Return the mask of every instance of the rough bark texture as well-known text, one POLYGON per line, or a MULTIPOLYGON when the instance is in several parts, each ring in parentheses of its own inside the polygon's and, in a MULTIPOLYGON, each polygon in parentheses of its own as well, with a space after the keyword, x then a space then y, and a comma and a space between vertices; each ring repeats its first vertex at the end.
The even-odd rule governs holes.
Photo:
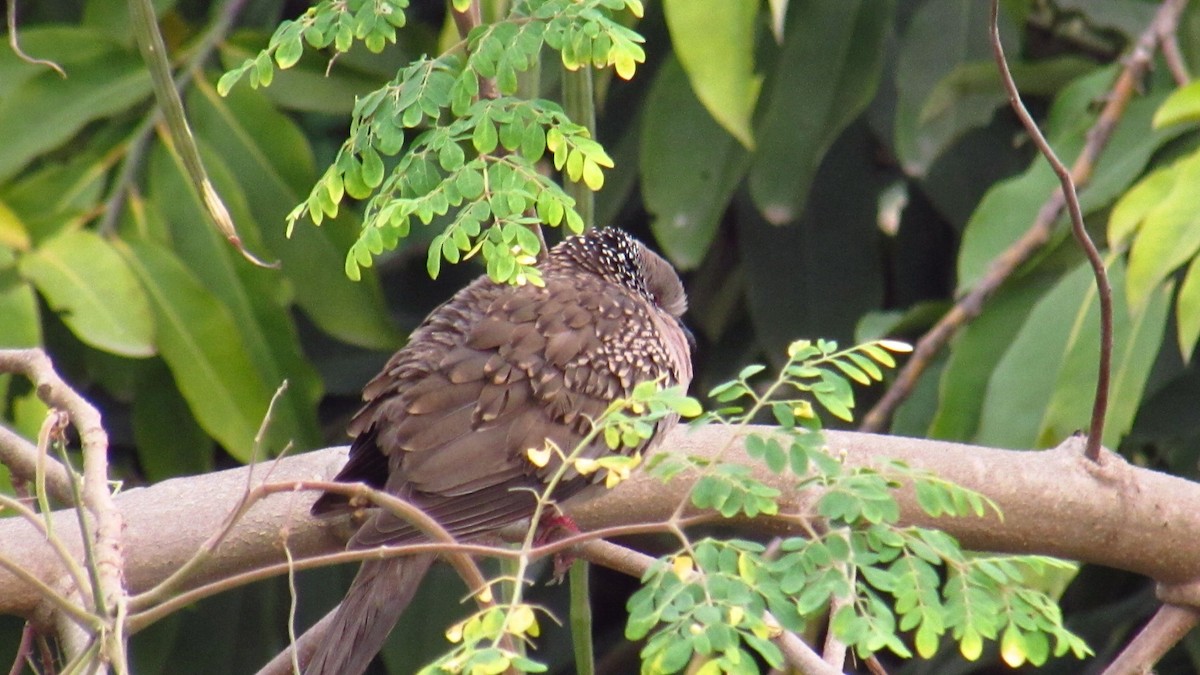
MULTIPOLYGON (((1100 467, 1083 460, 1079 442, 1046 451, 1012 451, 942 442, 846 432, 828 432, 829 443, 851 465, 871 464, 882 458, 900 459, 985 494, 1000 505, 1005 517, 928 519, 907 490, 898 495, 905 522, 939 526, 974 549, 1049 554, 1139 572, 1170 586, 1200 578, 1200 512, 1192 506, 1200 502, 1200 484, 1131 465, 1107 453, 1100 467)), ((247 468, 167 481, 150 487, 127 490, 115 498, 125 521, 126 572, 132 592, 140 591, 163 579, 217 530, 245 488, 247 468)), ((274 495, 254 506, 194 582, 199 583, 284 560, 279 538, 286 524, 291 548, 297 557, 341 550, 349 531, 307 515, 316 493, 274 495)), ((640 473, 626 482, 570 509, 582 529, 655 522, 667 517, 691 484, 686 476, 665 485, 640 473)), ((12 518, 0 522, 4 555, 45 579, 55 579, 63 573, 50 548, 28 523, 12 518)), ((344 459, 344 447, 285 458, 269 471, 264 465, 254 469, 256 482, 280 482, 331 477, 344 459)), ((693 432, 681 427, 668 437, 661 450, 713 456, 731 441, 727 431, 714 428, 693 432)), ((0 612, 29 616, 38 608, 39 595, 9 573, 0 570, 0 612)), ((813 493, 789 491, 785 482, 760 468, 760 476, 784 489, 785 510, 804 509, 814 501, 813 493)), ((58 513, 55 531, 79 553, 73 513, 58 513)), ((764 518, 745 525, 760 532, 787 532, 787 521, 764 518)), ((736 441, 725 455, 728 460, 754 464, 736 441)))

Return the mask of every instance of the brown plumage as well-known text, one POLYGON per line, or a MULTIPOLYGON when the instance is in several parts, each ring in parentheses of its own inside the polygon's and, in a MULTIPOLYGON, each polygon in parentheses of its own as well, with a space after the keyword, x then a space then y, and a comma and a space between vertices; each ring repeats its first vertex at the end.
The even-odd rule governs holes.
MULTIPOLYGON (((629 394, 637 383, 662 378, 664 385, 689 384, 692 375, 688 334, 679 319, 687 307, 683 288, 671 265, 621 230, 607 229, 572 237, 552 249, 539 267, 545 287, 499 285, 482 276, 434 311, 364 390, 365 404, 348 427, 354 438, 348 461, 336 480, 366 483, 407 500, 425 511, 458 539, 472 539, 532 516, 535 492, 560 465, 555 461, 540 469, 528 461, 527 450, 543 448, 548 439, 567 452, 579 444, 612 400, 629 394)), ((430 554, 365 561, 305 673, 331 675, 361 673, 381 646, 434 558, 430 554)), ((420 541, 421 534, 403 520, 381 510, 371 515, 349 542, 353 549, 420 541)), ((595 479, 569 471, 552 496, 560 502, 576 494, 595 479)), ((314 504, 313 513, 335 512, 346 505, 344 497, 326 493, 314 504)), ((586 448, 585 456, 598 457, 610 452, 601 440, 586 448)), ((652 444, 675 422, 661 422, 652 444)))

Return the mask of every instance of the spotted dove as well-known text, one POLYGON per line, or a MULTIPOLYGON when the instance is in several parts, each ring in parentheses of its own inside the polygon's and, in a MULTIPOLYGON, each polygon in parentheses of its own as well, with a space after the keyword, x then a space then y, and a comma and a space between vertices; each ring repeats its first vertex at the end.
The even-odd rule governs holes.
MULTIPOLYGON (((457 540, 471 540, 532 516, 535 492, 543 492, 546 479, 561 467, 557 457, 541 468, 530 461, 528 451, 545 449, 548 440, 567 453, 586 439, 592 424, 615 398, 629 396, 637 383, 654 380, 686 387, 692 378, 688 332, 680 321, 687 300, 678 276, 666 261, 620 229, 602 229, 572 237, 551 249, 539 268, 545 286, 496 284, 485 276, 474 281, 434 311, 364 390, 364 405, 348 426, 353 439, 348 461, 336 480, 367 483, 408 501, 438 521, 457 540)), ((307 675, 351 675, 363 672, 384 641, 435 557, 429 553, 364 562, 305 671, 307 675)), ((382 510, 371 514, 348 544, 355 549, 419 542, 424 537, 405 520, 382 510)), ((595 480, 568 469, 551 497, 559 503, 581 491, 595 480)), ((346 510, 345 497, 327 492, 313 506, 314 515, 346 510)), ((612 452, 598 439, 584 449, 584 456, 597 457, 612 452)), ((660 422, 653 438, 638 450, 648 450, 676 421, 660 422)))

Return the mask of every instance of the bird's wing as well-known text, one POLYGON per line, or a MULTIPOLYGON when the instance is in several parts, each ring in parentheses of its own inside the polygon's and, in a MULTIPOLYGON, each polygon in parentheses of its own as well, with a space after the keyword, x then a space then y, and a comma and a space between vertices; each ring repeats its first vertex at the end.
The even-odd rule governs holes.
MULTIPOLYGON (((430 348, 420 336, 414 336, 414 350, 426 350, 421 358, 394 358, 389 385, 380 387, 352 425, 362 429, 351 460, 378 469, 379 459, 386 456, 389 471, 383 487, 392 494, 403 494, 457 537, 470 537, 530 516, 546 475, 561 464, 555 458, 544 468, 535 467, 527 453, 551 443, 568 454, 590 433, 592 421, 601 415, 613 399, 629 394, 636 383, 656 376, 656 368, 637 358, 635 342, 657 337, 638 333, 654 326, 644 302, 630 294, 615 293, 597 278, 548 279, 545 286, 505 287, 481 303, 471 321, 449 321, 448 325, 463 326, 454 337, 430 348)), ((407 522, 382 512, 366 523, 355 537, 355 546, 367 547, 407 540, 418 535, 407 522)), ((590 482, 571 470, 554 496, 561 501, 590 482)), ((608 452, 599 439, 585 450, 590 457, 608 452)), ((443 311, 461 311, 450 304, 443 311)))

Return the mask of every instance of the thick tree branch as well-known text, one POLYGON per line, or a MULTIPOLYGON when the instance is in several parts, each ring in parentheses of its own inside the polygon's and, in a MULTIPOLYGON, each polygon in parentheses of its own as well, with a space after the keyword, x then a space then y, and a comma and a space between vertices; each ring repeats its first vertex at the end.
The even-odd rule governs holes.
MULTIPOLYGON (((1130 465, 1113 455, 1100 466, 1084 460, 1079 438, 1047 452, 1021 452, 933 441, 845 432, 828 432, 829 446, 851 466, 874 465, 884 458, 898 459, 985 494, 999 505, 1005 517, 931 519, 922 512, 908 489, 898 492, 904 522, 942 528, 972 549, 1053 555, 1138 572, 1169 586, 1200 579, 1200 512, 1192 507, 1200 501, 1200 484, 1130 465)), ((172 480, 150 487, 128 490, 115 499, 125 521, 126 580, 131 592, 140 592, 163 580, 219 528, 245 492, 246 468, 172 480)), ((348 532, 337 533, 340 523, 309 519, 306 512, 315 494, 275 494, 252 508, 190 583, 195 585, 284 560, 278 536, 283 523, 288 523, 292 553, 298 558, 339 550, 348 532)), ((661 522, 669 518, 691 483, 685 475, 665 485, 639 473, 616 489, 567 509, 583 529, 661 522)), ((23 520, 0 521, 0 537, 10 558, 44 580, 62 576, 61 565, 44 538, 23 520)), ((271 482, 325 478, 336 472, 345 451, 332 449, 284 459, 272 470, 271 482)), ((727 459, 755 466, 761 478, 784 490, 783 512, 808 512, 819 493, 789 489, 794 478, 775 476, 747 457, 739 444, 725 454, 727 459)), ((672 451, 712 456, 728 443, 728 430, 676 430, 665 445, 672 451)), ((29 616, 41 600, 36 590, 6 572, 0 572, 0 612, 29 616)), ((764 533, 795 533, 799 526, 790 520, 762 518, 733 524, 764 533)), ((67 526, 73 515, 62 511, 58 530, 72 552, 80 552, 77 532, 67 526)))

